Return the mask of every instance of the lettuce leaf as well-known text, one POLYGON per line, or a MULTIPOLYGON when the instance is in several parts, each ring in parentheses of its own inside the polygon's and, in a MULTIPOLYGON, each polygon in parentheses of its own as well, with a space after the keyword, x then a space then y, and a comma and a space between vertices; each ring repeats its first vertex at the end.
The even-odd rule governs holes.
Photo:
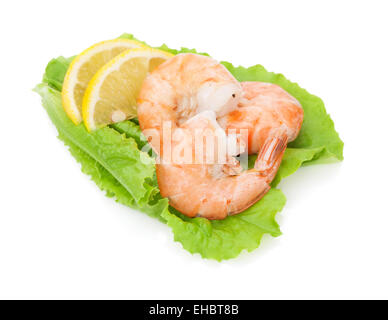
POLYGON ((260 64, 249 68, 235 67, 231 64, 227 62, 223 62, 229 71, 240 81, 259 81, 277 84, 297 99, 301 104, 304 110, 304 119, 302 127, 297 139, 288 145, 289 148, 305 149, 320 149, 313 158, 308 161, 309 164, 316 163, 329 162, 333 160, 343 160, 343 143, 334 128, 334 124, 330 117, 326 112, 323 101, 318 97, 308 93, 307 91, 301 88, 296 84, 286 79, 282 74, 278 74, 266 71, 260 64))
MULTIPOLYGON (((251 251, 259 246, 262 236, 266 233, 276 237, 282 233, 275 219, 277 212, 281 211, 286 201, 285 197, 279 189, 271 189, 263 199, 239 215, 233 216, 221 221, 211 221, 201 218, 190 219, 168 205, 168 200, 161 197, 159 191, 155 175, 154 161, 150 154, 140 151, 147 143, 142 135, 136 120, 122 122, 96 131, 89 134, 82 124, 75 126, 67 117, 62 107, 60 94, 64 76, 72 58, 59 57, 50 61, 47 67, 42 82, 34 90, 41 95, 43 105, 58 131, 58 137, 69 147, 69 151, 82 166, 82 171, 89 176, 110 197, 114 197, 118 202, 134 209, 139 210, 157 219, 171 227, 176 241, 180 242, 185 249, 192 253, 198 253, 204 258, 215 259, 219 261, 236 257, 244 250, 251 251)), ((305 118, 300 135, 286 150, 280 169, 272 184, 274 188, 281 180, 294 172, 302 165, 339 160, 343 159, 343 144, 334 128, 333 122, 325 110, 322 100, 291 82, 282 75, 267 72, 260 64, 249 68, 235 67, 230 63, 222 62, 239 81, 264 81, 278 84, 299 100, 305 110, 305 118)), ((182 52, 197 52, 193 49, 183 48, 179 50, 171 49, 164 45, 158 48, 176 54, 182 52)), ((132 35, 124 34, 123 38, 135 39, 132 35)), ((249 162, 254 163, 255 157, 250 157, 249 162)))
MULTIPOLYGON (((59 133, 58 137, 68 146, 71 153, 82 166, 82 170, 90 176, 100 188, 106 191, 108 196, 115 196, 118 201, 135 209, 142 208, 147 213, 162 220, 158 202, 153 201, 159 190, 156 183, 154 161, 148 154, 139 150, 135 139, 128 137, 112 128, 108 127, 89 133, 82 124, 77 126, 72 123, 63 110, 61 102, 61 93, 45 84, 40 84, 35 89, 42 97, 43 105, 59 133)), ((163 199, 164 206, 167 207, 167 199, 163 199)))
POLYGON ((162 215, 174 232, 174 240, 182 243, 183 247, 191 253, 200 253, 202 257, 207 258, 215 259, 219 261, 232 258, 238 256, 242 250, 252 251, 259 246, 262 236, 266 233, 276 237, 282 234, 275 219, 277 212, 281 211, 286 202, 286 198, 280 190, 275 189, 271 189, 260 201, 243 212, 237 215, 229 217, 223 220, 212 221, 202 218, 187 218, 172 208, 168 211, 163 212, 162 215))

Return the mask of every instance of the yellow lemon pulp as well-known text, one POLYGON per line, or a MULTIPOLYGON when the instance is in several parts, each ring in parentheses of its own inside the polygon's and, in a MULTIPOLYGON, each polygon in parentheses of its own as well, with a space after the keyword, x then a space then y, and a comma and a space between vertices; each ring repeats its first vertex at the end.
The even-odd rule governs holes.
POLYGON ((82 104, 82 110, 83 118, 86 128, 91 131, 113 123, 119 122, 136 116, 137 105, 136 101, 143 82, 148 73, 165 61, 174 55, 160 50, 148 48, 140 48, 138 49, 131 49, 124 52, 117 56, 109 62, 96 73, 91 80, 86 90, 82 104))
POLYGON ((78 124, 82 122, 82 102, 86 88, 89 82, 99 69, 119 54, 129 49, 136 48, 147 48, 144 45, 136 41, 125 39, 117 39, 100 42, 96 44, 84 51, 75 58, 70 65, 64 79, 62 90, 62 100, 63 106, 67 114, 74 123, 78 124))

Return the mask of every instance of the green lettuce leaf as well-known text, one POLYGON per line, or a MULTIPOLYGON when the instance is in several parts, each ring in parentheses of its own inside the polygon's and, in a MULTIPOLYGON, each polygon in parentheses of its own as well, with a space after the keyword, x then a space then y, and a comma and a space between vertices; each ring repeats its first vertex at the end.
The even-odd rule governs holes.
POLYGON ((162 215, 174 232, 174 240, 182 243, 183 247, 191 253, 200 253, 202 257, 207 258, 215 259, 219 261, 236 257, 243 250, 251 251, 257 248, 263 235, 266 233, 276 237, 282 234, 275 219, 277 212, 281 211, 287 199, 280 190, 271 189, 260 201, 243 212, 237 215, 229 217, 223 220, 212 221, 202 218, 188 218, 171 208, 170 211, 165 211, 162 215))
POLYGON ((139 150, 135 139, 128 137, 109 127, 103 128, 92 133, 88 133, 83 124, 75 126, 67 116, 61 106, 61 93, 45 85, 40 85, 35 89, 44 97, 43 104, 52 121, 57 128, 60 136, 80 148, 87 154, 103 166, 106 170, 110 172, 131 195, 137 203, 141 204, 148 203, 150 196, 156 187, 149 184, 154 175, 154 160, 146 153, 139 150))
POLYGON ((343 160, 343 143, 334 128, 334 124, 330 117, 326 112, 323 101, 319 98, 309 93, 305 90, 301 88, 295 83, 288 80, 281 74, 269 72, 261 65, 257 65, 249 68, 239 67, 235 67, 231 64, 227 62, 222 62, 238 81, 259 81, 277 84, 297 99, 301 104, 304 110, 304 119, 302 127, 297 139, 289 144, 287 147, 301 149, 321 149, 316 155, 308 161, 309 164, 316 163, 329 162, 333 160, 343 160))
MULTIPOLYGON (((136 120, 126 121, 98 130, 89 134, 82 124, 75 126, 67 117, 62 107, 60 94, 64 76, 72 58, 59 57, 50 61, 47 67, 42 82, 34 89, 41 95, 43 105, 58 131, 58 137, 69 147, 69 151, 82 166, 82 171, 89 176, 110 197, 114 197, 118 202, 156 218, 170 226, 174 234, 174 239, 182 244, 185 249, 192 253, 199 253, 203 258, 215 259, 219 261, 236 257, 243 250, 251 251, 259 246, 262 236, 267 233, 275 237, 282 234, 275 219, 277 212, 281 211, 286 200, 282 192, 276 189, 271 189, 264 198, 242 213, 220 221, 211 221, 201 218, 188 218, 168 205, 168 200, 161 197, 159 191, 155 175, 154 161, 150 153, 140 151, 147 145, 136 120)), ((301 132, 297 139, 289 145, 277 175, 272 184, 273 188, 284 178, 292 174, 302 165, 343 159, 343 144, 334 128, 333 122, 327 114, 322 101, 288 80, 282 75, 267 72, 263 67, 258 65, 249 68, 235 67, 230 63, 222 62, 239 81, 264 81, 278 84, 299 100, 305 110, 305 117, 301 132)), ((182 52, 197 52, 193 49, 184 48, 180 50, 170 49, 164 44, 160 49, 176 54, 182 52)), ((123 38, 135 39, 132 35, 124 34, 123 38)), ((256 157, 250 157, 248 162, 253 163, 256 157)))

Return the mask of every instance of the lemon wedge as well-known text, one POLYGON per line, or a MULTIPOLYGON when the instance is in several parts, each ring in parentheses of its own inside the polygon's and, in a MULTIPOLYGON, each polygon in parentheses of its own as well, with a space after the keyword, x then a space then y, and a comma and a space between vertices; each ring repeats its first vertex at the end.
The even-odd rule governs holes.
POLYGON ((82 107, 83 118, 86 128, 90 131, 118 122, 137 116, 137 106, 136 102, 142 83, 149 72, 151 72, 159 65, 174 55, 167 52, 155 49, 147 48, 129 49, 114 58, 100 69, 92 78, 85 92, 82 107))
POLYGON ((136 48, 146 48, 146 46, 137 41, 125 39, 115 39, 101 42, 94 45, 84 51, 75 58, 70 65, 64 79, 62 90, 62 100, 63 106, 67 114, 74 123, 78 124, 82 122, 82 102, 85 91, 89 82, 97 71, 108 62, 121 53, 129 49, 136 48))

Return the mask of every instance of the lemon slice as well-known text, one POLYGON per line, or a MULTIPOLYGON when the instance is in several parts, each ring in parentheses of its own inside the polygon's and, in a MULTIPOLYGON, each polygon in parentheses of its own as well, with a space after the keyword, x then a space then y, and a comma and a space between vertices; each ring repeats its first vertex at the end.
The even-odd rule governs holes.
POLYGON ((76 124, 82 123, 82 101, 87 85, 95 73, 104 65, 116 56, 125 51, 132 48, 137 48, 146 47, 146 46, 136 41, 125 39, 116 39, 101 42, 94 45, 84 51, 75 58, 70 65, 65 77, 62 90, 62 101, 64 109, 72 121, 76 124))
POLYGON ((141 48, 126 51, 114 58, 98 71, 89 83, 87 87, 82 105, 82 112, 85 125, 88 130, 91 131, 113 123, 119 122, 136 116, 137 105, 136 102, 142 83, 149 72, 151 72, 159 65, 174 55, 160 50, 148 48, 141 48))

